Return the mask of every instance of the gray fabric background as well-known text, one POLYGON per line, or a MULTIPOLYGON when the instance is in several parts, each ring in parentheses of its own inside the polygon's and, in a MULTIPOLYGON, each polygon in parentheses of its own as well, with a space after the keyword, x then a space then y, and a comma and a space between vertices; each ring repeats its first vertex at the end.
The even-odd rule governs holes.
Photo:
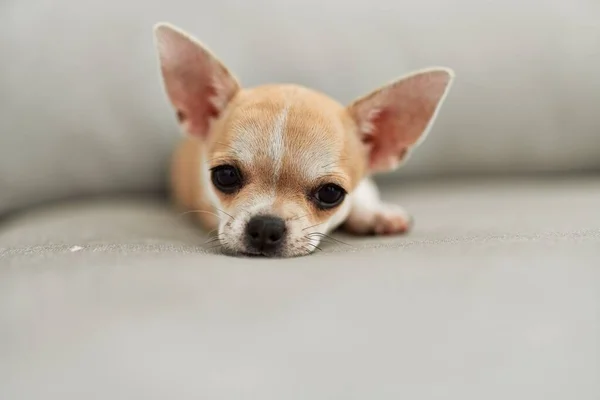
POLYGON ((598 174, 567 175, 600 168, 600 77, 600 3, 594 0, 470 0, 274 1, 8 0, 0 3, 0 400, 303 399, 599 400, 600 394, 600 180, 598 174), (166 19, 189 30, 213 48, 247 85, 283 80, 314 86, 346 101, 410 70, 437 64, 452 66, 459 76, 431 135, 402 171, 390 177, 383 189, 385 199, 405 206, 417 220, 410 235, 382 238, 337 237, 348 245, 323 244, 323 251, 308 257, 284 260, 227 258, 202 245, 207 236, 155 195, 164 185, 167 158, 178 135, 159 82, 150 26, 166 19), (513 175, 546 171, 546 175, 520 179, 513 175))
POLYGON ((596 169, 600 166, 600 125, 597 113, 600 89, 600 24, 600 2, 585 0, 523 0, 483 1, 475 0, 373 1, 267 0, 255 1, 127 0, 7 0, 0 5, 0 211, 75 195, 162 189, 166 162, 176 135, 174 120, 160 85, 151 29, 157 21, 168 20, 190 31, 211 47, 239 76, 245 85, 286 81, 317 87, 345 103, 411 70, 433 65, 448 65, 457 71, 457 81, 429 138, 401 172, 407 175, 447 173, 549 171, 596 169))
POLYGON ((8 221, 0 230, 0 398, 8 400, 74 399, 199 399, 346 399, 411 400, 460 399, 596 400, 600 395, 600 212, 600 181, 596 178, 570 179, 432 182, 409 185, 402 190, 386 188, 386 198, 405 204, 416 216, 416 230, 407 237, 356 239, 338 235, 351 246, 327 245, 313 256, 286 260, 231 258, 204 251, 201 244, 206 237, 163 204, 154 200, 127 198, 67 203, 39 209, 8 221))

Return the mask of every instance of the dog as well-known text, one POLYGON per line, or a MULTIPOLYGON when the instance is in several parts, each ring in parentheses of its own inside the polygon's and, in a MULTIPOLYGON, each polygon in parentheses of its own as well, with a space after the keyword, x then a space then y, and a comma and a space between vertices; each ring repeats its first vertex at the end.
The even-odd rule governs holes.
POLYGON ((184 137, 172 156, 171 187, 174 200, 179 207, 194 213, 206 230, 217 231, 217 239, 226 253, 244 256, 291 257, 311 254, 328 232, 340 227, 355 235, 387 235, 406 233, 411 227, 411 217, 402 207, 382 202, 371 175, 397 169, 426 137, 448 93, 455 75, 450 68, 429 68, 412 73, 375 90, 345 106, 321 92, 295 84, 267 84, 251 88, 242 88, 238 80, 212 52, 191 35, 167 23, 154 25, 154 34, 163 85, 184 137))

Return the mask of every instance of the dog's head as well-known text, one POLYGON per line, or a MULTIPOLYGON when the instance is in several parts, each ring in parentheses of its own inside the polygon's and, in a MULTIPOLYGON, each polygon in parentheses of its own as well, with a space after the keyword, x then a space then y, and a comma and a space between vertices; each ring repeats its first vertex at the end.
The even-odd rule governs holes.
POLYGON ((207 183, 205 193, 217 211, 227 216, 219 223, 219 234, 224 247, 238 253, 289 256, 308 254, 318 245, 323 234, 342 223, 350 212, 352 192, 366 174, 395 169, 425 137, 449 88, 454 73, 444 68, 428 69, 407 76, 377 90, 347 106, 342 105, 324 94, 296 85, 269 85, 243 89, 226 67, 205 47, 189 35, 167 24, 160 24, 155 27, 155 35, 166 92, 176 112, 182 132, 203 142, 202 173, 207 183))

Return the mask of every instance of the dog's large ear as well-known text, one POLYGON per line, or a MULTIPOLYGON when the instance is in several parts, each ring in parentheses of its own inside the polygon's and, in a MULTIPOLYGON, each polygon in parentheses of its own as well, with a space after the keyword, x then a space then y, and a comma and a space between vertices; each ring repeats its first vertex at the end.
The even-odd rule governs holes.
POLYGON ((211 122, 214 118, 218 118, 229 102, 239 90, 239 85, 237 81, 223 64, 205 47, 194 38, 180 30, 166 23, 161 23, 154 26, 155 42, 157 47, 164 84, 167 94, 177 113, 178 118, 185 132, 196 137, 205 138, 209 131, 211 122))
POLYGON ((416 147, 426 136, 450 87, 454 74, 452 70, 444 68, 434 68, 419 71, 402 78, 359 99, 348 106, 348 111, 356 123, 362 140, 369 148, 369 172, 384 172, 397 168, 407 157, 410 151, 416 147))

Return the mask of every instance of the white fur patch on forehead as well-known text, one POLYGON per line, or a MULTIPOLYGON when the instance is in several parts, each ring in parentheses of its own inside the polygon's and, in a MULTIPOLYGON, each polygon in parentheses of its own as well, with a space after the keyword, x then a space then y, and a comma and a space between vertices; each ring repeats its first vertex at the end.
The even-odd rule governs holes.
POLYGON ((285 149, 285 143, 284 138, 289 104, 283 104, 279 110, 270 110, 258 116, 249 117, 248 115, 241 117, 240 121, 233 124, 233 134, 230 147, 240 162, 247 164, 252 164, 256 159, 267 158, 273 163, 274 174, 277 175, 281 167, 285 149))
POLYGON ((273 164, 273 174, 274 182, 278 181, 283 163, 285 148, 284 140, 287 117, 289 109, 289 105, 286 104, 282 111, 277 116, 274 123, 271 134, 271 138, 269 146, 269 157, 273 164))
POLYGON ((306 180, 314 180, 328 173, 336 172, 337 164, 341 156, 343 142, 336 137, 336 133, 345 131, 339 116, 339 110, 344 110, 341 106, 337 108, 322 96, 302 87, 284 85, 275 87, 256 89, 259 91, 246 92, 243 103, 232 119, 229 145, 241 163, 251 165, 268 162, 269 176, 264 178, 276 184, 284 171, 295 171, 306 180))

